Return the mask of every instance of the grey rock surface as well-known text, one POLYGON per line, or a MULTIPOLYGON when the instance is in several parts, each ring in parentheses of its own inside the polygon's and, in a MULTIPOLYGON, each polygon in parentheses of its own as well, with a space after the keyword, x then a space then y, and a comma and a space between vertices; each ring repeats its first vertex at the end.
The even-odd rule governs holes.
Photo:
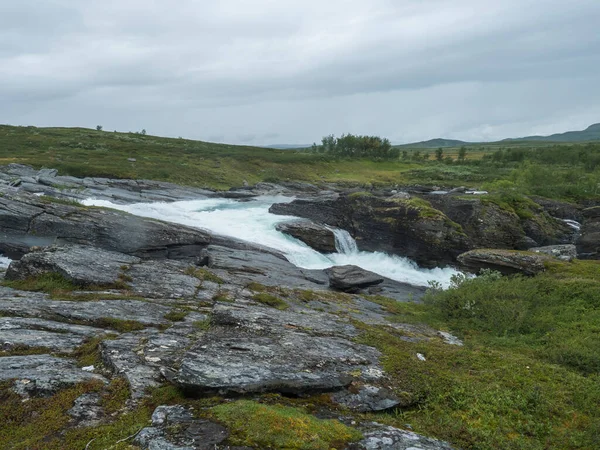
POLYGON ((571 244, 564 245, 555 245, 551 246, 539 247, 528 249, 533 252, 546 254, 551 256, 562 261, 571 261, 577 257, 577 250, 575 245, 571 244))
POLYGON ((335 236, 332 230, 326 227, 307 220, 298 220, 300 221, 284 222, 276 225, 276 229, 297 239, 303 242, 310 247, 319 252, 324 253, 336 253, 335 236))
POLYGON ((448 443, 427 437, 408 431, 403 430, 388 426, 380 425, 376 423, 372 423, 367 426, 372 429, 364 432, 364 439, 358 443, 348 447, 349 450, 452 450, 453 448, 448 443))
POLYGON ((279 334, 265 335, 250 333, 238 330, 216 328, 211 330, 202 336, 184 357, 175 381, 185 389, 196 392, 247 393, 272 391, 295 394, 309 392, 337 390, 350 384, 354 378, 377 379, 383 374, 378 364, 379 352, 373 348, 353 343, 342 338, 313 336, 292 331, 282 330, 279 334))
POLYGON ((325 270, 329 278, 329 284, 332 288, 347 292, 351 292, 380 284, 384 282, 384 278, 379 275, 356 266, 350 265, 344 266, 335 266, 325 270))
POLYGON ((29 355, 25 356, 0 357, 0 381, 15 380, 13 389, 21 395, 38 396, 49 396, 64 388, 79 383, 92 380, 96 380, 100 382, 107 382, 104 378, 99 375, 86 372, 76 367, 73 362, 63 358, 58 358, 48 355, 29 355))
POLYGON ((384 411, 395 407, 401 404, 401 400, 388 389, 369 385, 364 385, 354 389, 343 390, 332 394, 331 398, 333 402, 344 406, 354 411, 363 413, 368 412, 384 411))

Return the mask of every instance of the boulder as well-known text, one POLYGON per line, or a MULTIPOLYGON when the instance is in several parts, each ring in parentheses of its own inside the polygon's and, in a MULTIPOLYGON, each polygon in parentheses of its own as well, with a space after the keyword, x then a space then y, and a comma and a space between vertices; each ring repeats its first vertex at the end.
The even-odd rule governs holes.
POLYGON ((553 257, 562 261, 571 261, 577 257, 577 250, 575 245, 571 244, 565 245, 559 245, 531 248, 530 251, 537 253, 541 253, 549 255, 553 257))
POLYGON ((392 392, 388 389, 369 385, 365 385, 358 388, 345 390, 334 393, 331 397, 333 402, 344 406, 353 411, 364 413, 369 412, 384 411, 395 407, 401 405, 402 401, 392 392))
POLYGON ((372 286, 380 284, 384 282, 384 278, 379 275, 356 266, 352 265, 346 265, 344 266, 335 266, 325 271, 329 277, 329 284, 331 288, 347 292, 352 292, 372 286))
POLYGON ((420 435, 413 432, 379 424, 373 422, 369 424, 363 424, 364 432, 363 430, 364 439, 347 447, 347 450, 453 450, 452 446, 446 442, 420 435))
POLYGON ((504 274, 509 274, 520 273, 528 275, 535 275, 545 271, 545 263, 554 258, 547 255, 540 253, 518 251, 510 250, 488 249, 478 249, 461 254, 458 258, 458 262, 471 271, 478 272, 482 269, 490 269, 498 271, 504 274))
POLYGON ((301 221, 285 222, 277 225, 276 229, 281 232, 289 235, 303 242, 315 250, 322 253, 336 253, 336 244, 334 232, 329 228, 325 226, 316 224, 310 221, 302 220, 301 221))
POLYGON ((579 259, 600 259, 600 206, 596 206, 594 207, 586 208, 583 212, 584 217, 580 235, 576 244, 579 259))

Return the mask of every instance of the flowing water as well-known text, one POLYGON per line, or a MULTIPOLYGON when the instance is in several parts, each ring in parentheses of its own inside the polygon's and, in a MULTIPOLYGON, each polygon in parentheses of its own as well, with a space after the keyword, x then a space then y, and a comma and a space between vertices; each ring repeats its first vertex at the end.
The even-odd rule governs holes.
POLYGON ((0 257, 0 269, 7 269, 10 264, 11 260, 8 258, 1 256, 0 257))
POLYGON ((434 280, 445 286, 449 285, 451 276, 458 272, 452 269, 422 269, 409 259, 378 252, 362 252, 357 249, 356 243, 349 233, 343 230, 331 229, 335 232, 337 253, 325 255, 317 252, 298 240, 277 231, 275 227, 278 223, 298 219, 292 216, 280 216, 269 213, 269 207, 274 203, 290 202, 294 198, 279 196, 264 196, 250 201, 239 201, 231 199, 219 198, 161 203, 142 203, 126 205, 114 204, 108 201, 89 199, 82 202, 87 205, 103 206, 125 211, 135 215, 167 221, 208 230, 213 233, 228 236, 273 248, 283 253, 290 262, 300 267, 310 269, 322 269, 337 265, 353 264, 392 279, 416 285, 426 286, 429 280, 434 280))

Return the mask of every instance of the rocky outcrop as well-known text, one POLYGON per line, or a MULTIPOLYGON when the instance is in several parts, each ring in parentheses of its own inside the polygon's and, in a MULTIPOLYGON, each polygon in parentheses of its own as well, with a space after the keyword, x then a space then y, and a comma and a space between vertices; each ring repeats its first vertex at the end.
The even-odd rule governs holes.
POLYGON ((537 253, 541 253, 549 255, 559 260, 564 261, 570 261, 577 258, 577 250, 575 245, 571 244, 565 245, 556 245, 552 246, 540 247, 530 249, 530 251, 537 253))
POLYGON ((322 253, 336 253, 336 245, 335 236, 332 230, 324 226, 316 224, 310 221, 302 220, 302 221, 284 222, 275 226, 277 230, 293 237, 303 242, 313 249, 322 253))
POLYGON ((504 274, 509 274, 520 273, 528 275, 535 275, 545 271, 545 263, 553 258, 544 254, 531 252, 491 249, 478 249, 464 253, 458 257, 458 261, 466 268, 477 273, 483 269, 489 269, 498 271, 504 274))
POLYGON ((335 266, 325 270, 329 277, 329 285, 334 289, 346 292, 356 292, 365 288, 383 283, 384 278, 374 273, 352 265, 347 265, 345 266, 335 266))
POLYGON ((273 205, 270 209, 271 213, 293 215, 310 219, 319 223, 348 230, 355 239, 360 250, 381 251, 408 257, 425 267, 443 266, 454 263, 457 256, 472 247, 459 225, 449 219, 446 215, 430 206, 427 202, 417 199, 395 198, 380 198, 367 193, 358 192, 350 195, 320 197, 313 200, 296 200, 290 203, 273 205))
POLYGON ((585 259, 600 259, 600 205, 583 210, 583 214, 584 218, 580 236, 577 242, 577 250, 580 258, 585 259))

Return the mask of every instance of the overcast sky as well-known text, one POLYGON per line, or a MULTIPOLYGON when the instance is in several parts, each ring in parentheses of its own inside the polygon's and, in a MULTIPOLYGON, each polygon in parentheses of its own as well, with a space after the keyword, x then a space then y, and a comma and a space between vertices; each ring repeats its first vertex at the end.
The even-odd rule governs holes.
POLYGON ((219 0, 0 0, 0 123, 20 125, 102 127, 106 130, 135 131, 146 129, 151 134, 244 144, 311 143, 330 133, 376 134, 399 143, 443 137, 471 140, 486 140, 580 129, 600 120, 600 0, 219 0))

